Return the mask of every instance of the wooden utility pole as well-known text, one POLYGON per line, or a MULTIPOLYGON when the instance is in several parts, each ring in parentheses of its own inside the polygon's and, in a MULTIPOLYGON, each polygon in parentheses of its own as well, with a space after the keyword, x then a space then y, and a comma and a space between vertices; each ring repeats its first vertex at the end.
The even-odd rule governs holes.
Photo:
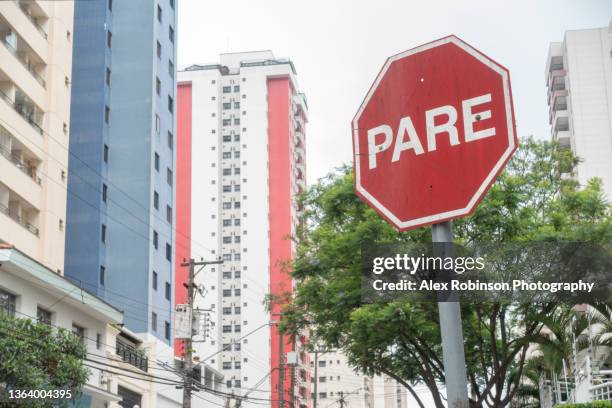
POLYGON ((185 341, 184 375, 183 388, 183 408, 191 408, 191 401, 193 374, 193 338, 194 334, 193 323, 193 313, 195 294, 195 289, 196 285, 194 281, 196 276, 205 266, 213 264, 220 264, 224 262, 222 260, 210 261, 196 261, 192 258, 188 262, 184 260, 181 264, 182 267, 189 267, 188 281, 186 285, 188 292, 188 304, 190 319, 190 330, 189 337, 185 341), (195 268, 197 266, 202 266, 196 273, 195 268))

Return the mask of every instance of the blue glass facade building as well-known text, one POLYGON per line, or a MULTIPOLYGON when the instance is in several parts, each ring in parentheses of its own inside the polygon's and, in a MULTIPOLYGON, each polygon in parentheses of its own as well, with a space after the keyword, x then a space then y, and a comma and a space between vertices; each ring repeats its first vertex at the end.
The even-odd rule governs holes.
POLYGON ((91 0, 75 2, 73 49, 73 79, 69 161, 65 275, 124 311, 126 327, 137 333, 149 333, 171 345, 172 334, 174 229, 175 208, 174 177, 175 152, 174 145, 176 98, 176 0, 91 0))

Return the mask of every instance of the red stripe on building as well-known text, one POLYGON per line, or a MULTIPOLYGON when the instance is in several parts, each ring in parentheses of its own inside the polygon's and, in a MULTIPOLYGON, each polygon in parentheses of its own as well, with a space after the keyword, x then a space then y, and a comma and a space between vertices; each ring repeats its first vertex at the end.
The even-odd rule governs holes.
MULTIPOLYGON (((291 87, 288 78, 271 78, 267 80, 268 96, 268 135, 269 157, 269 212, 270 234, 270 293, 274 296, 281 297, 292 290, 292 280, 286 269, 286 262, 292 258, 292 244, 289 238, 292 232, 291 219, 291 149, 290 144, 291 138, 290 131, 292 124, 290 120, 291 108, 291 87)), ((278 368, 282 357, 279 353, 279 336, 276 328, 273 324, 270 329, 271 341, 271 368, 278 368)), ((273 392, 273 399, 272 408, 278 407, 278 394, 279 374, 278 370, 273 370, 271 377, 271 385, 273 392)), ((289 401, 290 378, 288 368, 284 372, 283 401, 289 401)), ((273 304, 271 312, 271 320, 277 320, 281 309, 280 304, 273 304)), ((285 336, 283 349, 284 353, 293 350, 293 345, 285 336)))
MULTIPOLYGON (((182 304, 187 303, 188 297, 187 290, 184 285, 188 278, 188 268, 180 266, 183 260, 191 258, 191 168, 192 146, 191 140, 192 136, 192 84, 178 84, 177 117, 177 132, 175 145, 176 153, 176 184, 175 255, 174 259, 175 265, 174 293, 175 297, 175 304, 182 304)), ((174 345, 175 356, 182 356, 184 352, 184 345, 182 340, 175 340, 174 345)))

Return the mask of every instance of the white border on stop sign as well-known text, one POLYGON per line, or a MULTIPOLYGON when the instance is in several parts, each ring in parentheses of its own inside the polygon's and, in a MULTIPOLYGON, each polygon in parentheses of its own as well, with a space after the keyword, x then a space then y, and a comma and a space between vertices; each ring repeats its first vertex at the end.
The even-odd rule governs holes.
POLYGON ((354 146, 355 180, 355 189, 366 198, 395 225, 402 230, 420 226, 424 226, 442 221, 467 215, 472 211, 477 202, 481 199, 496 175, 509 158, 515 148, 515 139, 512 106, 512 101, 510 93, 508 72, 498 64, 455 36, 451 35, 392 56, 388 58, 359 108, 352 122, 354 146), (459 209, 410 220, 402 221, 393 214, 361 186, 360 167, 360 162, 358 157, 360 153, 358 121, 366 106, 391 64, 395 61, 447 43, 453 43, 497 73, 502 77, 504 98, 508 131, 508 147, 470 200, 466 207, 459 209))

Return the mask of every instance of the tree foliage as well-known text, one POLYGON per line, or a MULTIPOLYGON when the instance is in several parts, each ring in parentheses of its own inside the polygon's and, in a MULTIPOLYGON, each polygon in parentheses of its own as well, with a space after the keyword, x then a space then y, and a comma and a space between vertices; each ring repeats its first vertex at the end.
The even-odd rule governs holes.
MULTIPOLYGON (((86 349, 78 337, 64 329, 57 329, 52 326, 27 319, 14 318, 0 311, 0 388, 13 389, 51 390, 56 389, 72 389, 73 395, 78 393, 87 380, 89 372, 83 364, 83 360, 86 356, 86 349)), ((30 402, 28 406, 37 407, 48 407, 61 405, 62 400, 54 401, 49 400, 37 402, 30 402)), ((67 401, 63 400, 66 406, 67 401)))
MULTIPOLYGON (((439 386, 445 381, 436 303, 399 301, 371 304, 361 303, 361 251, 370 245, 388 243, 431 242, 430 228, 398 233, 354 194, 352 169, 344 167, 313 185, 301 198, 303 217, 297 236, 299 247, 292 274, 299 282, 294 299, 284 308, 282 329, 295 334, 312 323, 314 341, 327 348, 341 349, 355 368, 368 375, 385 374, 405 385, 419 404, 423 405, 412 388, 415 383, 424 383, 431 392, 437 407, 442 408, 445 402, 439 386)), ((578 161, 569 151, 553 143, 527 138, 471 217, 454 221, 454 239, 460 243, 489 243, 576 240, 597 243, 612 242, 612 227, 610 209, 603 196, 601 182, 596 178, 580 189, 573 172, 578 161)), ((529 346, 539 338, 545 318, 551 318, 559 307, 556 303, 514 305, 500 302, 462 304, 467 369, 473 407, 505 407, 520 394, 529 392, 523 380, 529 346)))

